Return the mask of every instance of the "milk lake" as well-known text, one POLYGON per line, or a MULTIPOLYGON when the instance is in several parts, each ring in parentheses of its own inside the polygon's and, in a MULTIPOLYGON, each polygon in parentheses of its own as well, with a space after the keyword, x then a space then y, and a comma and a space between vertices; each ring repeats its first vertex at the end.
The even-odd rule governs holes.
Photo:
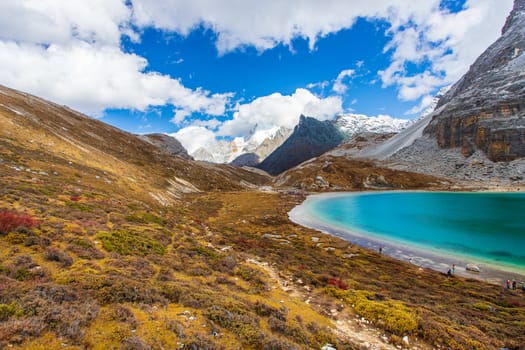
POLYGON ((467 193, 445 192, 383 192, 377 193, 367 192, 314 196, 309 198, 301 207, 303 219, 318 226, 328 228, 345 239, 348 232, 355 233, 358 237, 372 239, 376 242, 391 242, 401 246, 405 245, 447 256, 453 255, 490 264, 510 266, 525 273, 525 193, 467 193))

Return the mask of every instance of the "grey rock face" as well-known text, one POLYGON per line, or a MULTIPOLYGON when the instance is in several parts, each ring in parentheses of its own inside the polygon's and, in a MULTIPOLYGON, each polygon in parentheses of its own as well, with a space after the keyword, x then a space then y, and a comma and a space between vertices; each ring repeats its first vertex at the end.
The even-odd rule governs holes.
POLYGON ((440 148, 461 148, 463 155, 467 157, 480 150, 492 161, 511 161, 515 159, 525 157, 525 0, 516 0, 513 9, 502 30, 502 36, 477 59, 466 74, 445 94, 438 104, 438 108, 443 107, 433 118, 424 133, 436 139, 440 148))
POLYGON ((170 136, 163 134, 155 133, 153 134, 139 135, 139 138, 152 144, 164 152, 175 156, 179 156, 185 159, 193 160, 193 158, 188 154, 186 150, 178 140, 170 136))
POLYGON ((253 153, 246 153, 239 156, 231 162, 230 161, 230 165, 239 166, 246 166, 255 167, 258 163, 259 165, 259 157, 257 154, 253 153))
POLYGON ((329 121, 320 121, 314 118, 301 116, 299 123, 295 128, 291 136, 278 148, 263 161, 258 167, 273 175, 276 175, 297 165, 305 161, 318 156, 338 146, 344 139, 342 133, 329 121))

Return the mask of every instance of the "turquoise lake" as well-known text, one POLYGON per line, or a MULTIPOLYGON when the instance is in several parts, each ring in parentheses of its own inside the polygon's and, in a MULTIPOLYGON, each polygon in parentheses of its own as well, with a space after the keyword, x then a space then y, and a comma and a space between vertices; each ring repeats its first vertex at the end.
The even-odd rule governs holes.
POLYGON ((384 240, 407 244, 436 252, 480 259, 484 261, 513 266, 525 271, 525 193, 490 193, 382 192, 380 193, 357 193, 317 197, 308 206, 308 213, 317 221, 322 222, 332 227, 340 227, 380 241, 384 240))

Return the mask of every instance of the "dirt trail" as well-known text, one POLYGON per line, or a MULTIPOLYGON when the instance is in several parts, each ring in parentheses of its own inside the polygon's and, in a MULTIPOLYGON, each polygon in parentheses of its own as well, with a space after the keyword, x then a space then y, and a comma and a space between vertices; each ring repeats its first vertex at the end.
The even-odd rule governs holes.
POLYGON ((333 322, 334 329, 337 336, 359 346, 363 349, 377 350, 422 349, 427 349, 419 345, 414 345, 396 346, 388 342, 388 338, 382 330, 374 328, 367 320, 358 318, 346 308, 339 311, 335 309, 329 310, 325 310, 319 309, 316 305, 314 293, 309 293, 307 289, 299 284, 295 283, 292 279, 281 275, 278 271, 266 262, 262 262, 254 259, 248 259, 245 261, 256 265, 263 269, 275 283, 282 290, 292 297, 299 299, 310 305, 318 312, 329 317, 333 322))

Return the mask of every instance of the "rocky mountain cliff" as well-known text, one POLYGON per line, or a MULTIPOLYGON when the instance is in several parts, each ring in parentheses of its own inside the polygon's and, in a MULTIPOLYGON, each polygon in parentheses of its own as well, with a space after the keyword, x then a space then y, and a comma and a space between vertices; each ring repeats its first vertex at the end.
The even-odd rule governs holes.
POLYGON ((138 135, 139 138, 152 144, 168 154, 181 157, 185 159, 192 160, 193 158, 187 152, 187 151, 177 139, 168 135, 157 133, 152 134, 138 135))
POLYGON ((501 37, 484 52, 474 63, 469 70, 444 96, 438 104, 439 110, 423 133, 435 139, 441 148, 460 148, 464 156, 469 156, 480 149, 491 161, 510 161, 525 156, 525 0, 515 0, 514 7, 503 28, 501 37))
POLYGON ((306 160, 316 157, 335 147, 341 143, 344 139, 343 135, 338 128, 337 129, 331 121, 320 121, 314 118, 301 116, 299 123, 295 128, 291 136, 278 148, 257 166, 273 175, 278 174, 299 164, 306 160))

